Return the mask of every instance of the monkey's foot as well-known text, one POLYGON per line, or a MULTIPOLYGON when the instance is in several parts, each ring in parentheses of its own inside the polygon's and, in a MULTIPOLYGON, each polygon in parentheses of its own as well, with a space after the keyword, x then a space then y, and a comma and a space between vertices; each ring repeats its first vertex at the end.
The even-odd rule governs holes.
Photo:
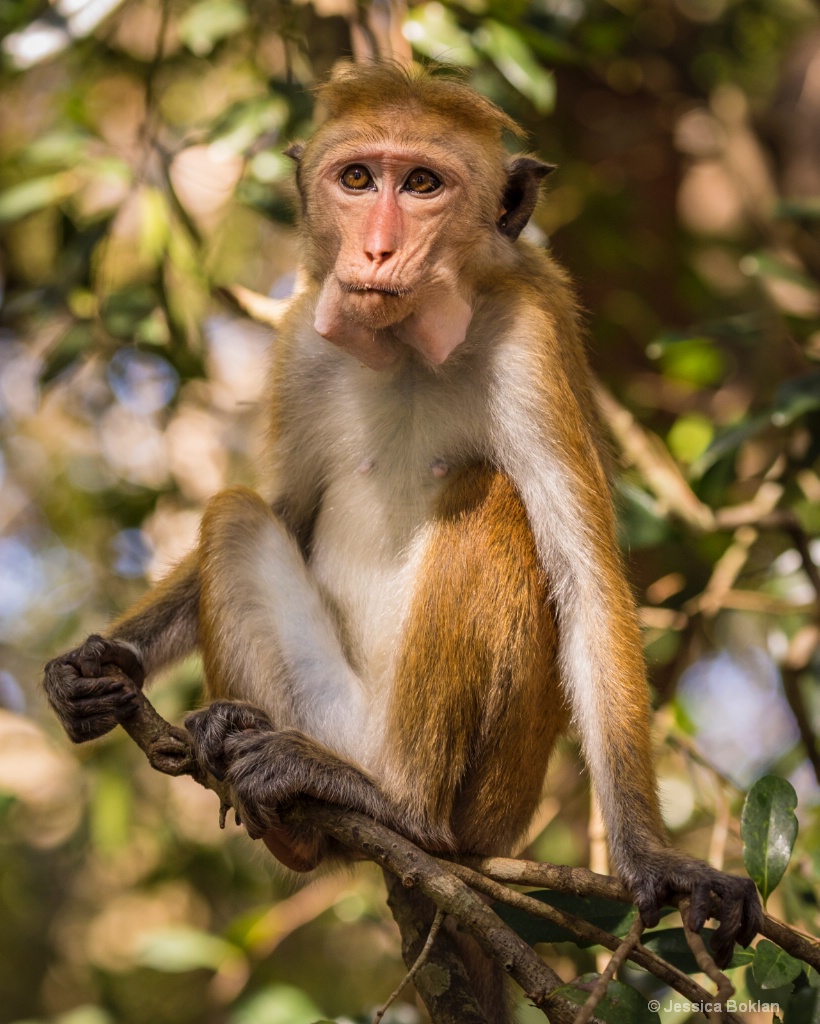
POLYGON ((274 726, 267 714, 262 710, 247 702, 223 700, 216 700, 208 707, 186 716, 184 723, 191 735, 193 741, 194 755, 200 767, 222 782, 232 757, 226 745, 230 738, 243 733, 262 731, 271 732, 274 726))
POLYGON ((729 875, 714 869, 703 862, 671 850, 641 855, 640 865, 628 883, 645 924, 652 928, 658 923, 660 908, 677 896, 689 896, 690 902, 687 925, 697 933, 710 916, 719 916, 720 924, 712 939, 712 955, 718 967, 725 968, 731 961, 735 942, 748 947, 762 925, 763 913, 752 879, 729 875), (714 897, 719 899, 719 910, 714 909, 714 897))

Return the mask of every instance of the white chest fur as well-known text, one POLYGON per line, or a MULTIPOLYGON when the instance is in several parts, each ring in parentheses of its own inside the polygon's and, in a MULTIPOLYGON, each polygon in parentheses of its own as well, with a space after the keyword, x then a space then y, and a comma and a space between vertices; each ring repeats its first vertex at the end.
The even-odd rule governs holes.
POLYGON ((350 364, 323 406, 323 428, 334 453, 315 526, 311 548, 311 569, 338 621, 348 657, 373 699, 383 692, 390 676, 399 631, 411 597, 416 566, 423 554, 430 521, 440 495, 458 468, 481 458, 481 415, 474 374, 464 366, 444 375, 413 364, 392 375, 378 374, 350 364))

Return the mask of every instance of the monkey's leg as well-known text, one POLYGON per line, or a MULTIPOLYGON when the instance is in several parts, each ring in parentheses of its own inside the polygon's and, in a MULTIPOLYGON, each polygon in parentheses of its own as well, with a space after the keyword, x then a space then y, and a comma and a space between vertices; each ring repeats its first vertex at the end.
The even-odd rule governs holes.
POLYGON ((298 796, 306 795, 358 809, 402 831, 402 820, 366 772, 346 756, 361 748, 368 712, 363 685, 346 660, 334 625, 293 535, 257 494, 239 487, 213 498, 203 517, 200 551, 202 584, 200 635, 210 695, 232 697, 233 701, 218 700, 186 719, 202 765, 227 779, 243 822, 253 837, 262 837, 278 859, 298 870, 307 870, 320 860, 325 848, 313 832, 296 832, 279 825, 279 811, 298 796))
POLYGON ((232 488, 214 497, 205 510, 201 530, 200 555, 202 590, 200 609, 200 637, 209 695, 250 701, 265 709, 276 728, 296 727, 343 752, 356 749, 367 713, 364 686, 347 661, 334 625, 294 536, 257 493, 244 488, 232 488))
POLYGON ((481 465, 458 473, 441 499, 419 569, 417 586, 406 621, 388 726, 396 799, 422 820, 445 821, 453 827, 460 851, 495 853, 510 852, 528 824, 540 800, 547 758, 567 718, 558 688, 555 631, 547 590, 523 506, 511 483, 501 474, 481 465))
MULTIPOLYGON (((548 756, 567 718, 559 692, 555 627, 526 514, 514 488, 503 475, 483 466, 458 473, 440 502, 419 572, 419 582, 408 617, 396 682, 398 699, 393 702, 390 726, 395 761, 403 772, 404 802, 422 816, 450 821, 460 851, 502 855, 514 852, 539 804, 548 756)), ((466 935, 452 934, 487 1020, 496 1024, 509 1019, 502 974, 466 935)))

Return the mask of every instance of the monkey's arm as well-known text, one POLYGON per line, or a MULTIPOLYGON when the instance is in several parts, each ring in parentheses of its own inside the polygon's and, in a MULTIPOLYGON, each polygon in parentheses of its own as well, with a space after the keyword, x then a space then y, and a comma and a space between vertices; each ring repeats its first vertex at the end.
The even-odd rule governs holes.
MULTIPOLYGON (((698 930, 707 918, 711 890, 722 898, 721 927, 714 943, 716 959, 724 966, 730 959, 735 938, 746 946, 757 932, 761 912, 752 881, 728 876, 669 848, 660 813, 650 741, 650 711, 640 636, 634 604, 618 552, 613 509, 596 443, 554 341, 554 326, 543 316, 542 328, 552 347, 518 346, 498 355, 491 415, 497 460, 515 484, 524 503, 556 609, 562 681, 604 817, 614 864, 633 894, 647 925, 657 923, 660 906, 674 893, 692 895, 690 923, 698 930)), ((570 336, 569 343, 582 344, 570 336)))
POLYGON ((136 689, 141 687, 149 674, 189 652, 196 646, 198 631, 199 580, 198 553, 194 551, 161 582, 110 627, 105 636, 93 635, 77 648, 49 662, 45 667, 44 686, 48 700, 72 740, 78 742, 96 738, 111 730, 133 712, 136 689), (135 686, 129 687, 106 672, 106 666, 116 666, 130 678, 135 686))

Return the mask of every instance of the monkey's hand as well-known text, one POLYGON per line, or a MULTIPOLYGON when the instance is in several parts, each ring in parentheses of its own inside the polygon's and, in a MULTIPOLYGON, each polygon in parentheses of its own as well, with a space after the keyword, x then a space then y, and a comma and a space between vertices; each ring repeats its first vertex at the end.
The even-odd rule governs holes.
POLYGON ((78 743, 102 736, 134 713, 137 690, 144 684, 144 671, 137 653, 130 645, 92 634, 81 646, 51 661, 45 666, 43 685, 50 704, 72 741, 78 743), (132 685, 120 678, 106 674, 106 666, 116 666, 127 676, 132 685))
POLYGON ((645 924, 652 928, 658 923, 660 908, 674 896, 689 896, 690 904, 687 925, 697 933, 712 914, 713 896, 720 899, 720 924, 712 939, 712 953, 717 966, 722 969, 731 962, 735 942, 747 947, 763 925, 763 913, 752 879, 729 875, 714 869, 705 863, 670 849, 641 854, 639 866, 627 881, 645 924))

